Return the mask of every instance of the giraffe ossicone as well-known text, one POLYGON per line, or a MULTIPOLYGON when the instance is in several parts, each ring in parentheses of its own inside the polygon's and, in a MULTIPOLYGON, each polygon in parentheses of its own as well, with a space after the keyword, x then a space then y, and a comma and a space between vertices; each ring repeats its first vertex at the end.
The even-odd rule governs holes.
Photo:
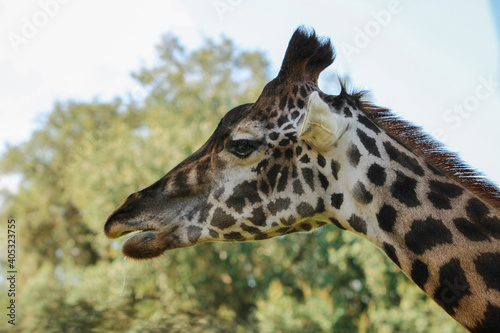
POLYGON ((278 76, 266 85, 257 101, 234 108, 225 115, 212 135, 202 147, 152 185, 130 196, 108 218, 103 231, 111 239, 132 233, 123 245, 123 255, 137 259, 146 259, 158 256, 168 250, 190 246, 209 241, 237 241, 260 240, 296 232, 306 232, 330 224, 355 233, 367 239, 383 250, 397 266, 456 320, 472 332, 500 332, 500 191, 414 126, 395 117, 391 112, 362 100, 363 93, 348 93, 343 86, 339 95, 327 95, 317 85, 318 75, 336 58, 329 39, 318 39, 315 32, 298 28, 291 38, 278 76))

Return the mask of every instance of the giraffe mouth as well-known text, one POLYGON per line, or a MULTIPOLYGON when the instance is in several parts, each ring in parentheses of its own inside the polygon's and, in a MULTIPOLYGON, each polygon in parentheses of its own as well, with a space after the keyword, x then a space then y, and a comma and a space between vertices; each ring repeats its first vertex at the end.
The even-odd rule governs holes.
POLYGON ((121 224, 114 224, 106 229, 105 230, 106 235, 108 238, 115 239, 127 236, 127 237, 122 246, 122 252, 124 256, 135 259, 149 259, 157 257, 163 254, 166 250, 174 248, 181 247, 178 236, 175 233, 179 227, 178 223, 173 223, 165 227, 155 228, 150 226, 138 227, 128 227, 121 224))
POLYGON ((105 233, 107 237, 111 239, 115 239, 123 237, 127 235, 129 236, 129 238, 133 237, 138 234, 152 231, 156 231, 156 229, 155 228, 147 227, 142 228, 140 227, 136 227, 132 228, 117 224, 114 224, 110 227, 105 229, 105 233))

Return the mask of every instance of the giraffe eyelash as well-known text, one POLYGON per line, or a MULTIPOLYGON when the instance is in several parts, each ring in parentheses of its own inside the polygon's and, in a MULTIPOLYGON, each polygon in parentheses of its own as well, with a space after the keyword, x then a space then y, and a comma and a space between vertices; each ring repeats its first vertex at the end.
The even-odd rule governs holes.
POLYGON ((245 139, 241 139, 237 140, 228 140, 226 144, 226 149, 234 155, 240 158, 245 158, 247 157, 256 150, 262 145, 261 141, 245 139))

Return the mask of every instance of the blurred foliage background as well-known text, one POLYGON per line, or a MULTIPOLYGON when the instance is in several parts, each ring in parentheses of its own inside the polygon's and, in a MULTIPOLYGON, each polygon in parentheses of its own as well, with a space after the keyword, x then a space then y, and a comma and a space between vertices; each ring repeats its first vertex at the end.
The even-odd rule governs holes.
MULTIPOLYGON (((0 172, 22 178, 19 190, 13 193, 3 193, 2 222, 14 217, 17 229, 17 326, 8 325, 3 311, 0 329, 16 332, 381 332, 461 332, 465 331, 422 292, 380 251, 366 241, 350 233, 328 226, 309 234, 296 234, 258 242, 227 244, 209 243, 168 252, 158 259, 144 262, 125 261, 120 252, 121 240, 108 241, 101 230, 107 217, 129 194, 154 182, 199 147, 210 135, 225 112, 239 104, 255 101, 270 77, 268 61, 264 53, 240 50, 228 38, 218 41, 208 40, 198 49, 186 50, 175 36, 166 34, 157 48, 158 56, 156 65, 133 73, 139 88, 124 99, 117 98, 110 103, 69 101, 56 103, 28 142, 9 147, 0 160, 0 172)), ((6 271, 6 245, 0 251, 2 272, 6 271)), ((0 298, 3 310, 8 305, 7 292, 2 292, 0 298)), ((6 223, 1 223, 2 244, 6 244, 6 223)))

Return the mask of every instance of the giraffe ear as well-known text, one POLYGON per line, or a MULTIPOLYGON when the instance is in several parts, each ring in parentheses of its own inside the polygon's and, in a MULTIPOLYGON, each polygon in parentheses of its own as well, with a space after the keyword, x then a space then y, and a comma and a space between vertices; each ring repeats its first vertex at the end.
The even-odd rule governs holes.
POLYGON ((345 118, 331 112, 327 103, 322 100, 317 91, 314 91, 309 97, 307 109, 304 121, 299 136, 299 138, 306 141, 313 148, 322 153, 327 152, 343 133, 347 128, 348 124, 345 118))

